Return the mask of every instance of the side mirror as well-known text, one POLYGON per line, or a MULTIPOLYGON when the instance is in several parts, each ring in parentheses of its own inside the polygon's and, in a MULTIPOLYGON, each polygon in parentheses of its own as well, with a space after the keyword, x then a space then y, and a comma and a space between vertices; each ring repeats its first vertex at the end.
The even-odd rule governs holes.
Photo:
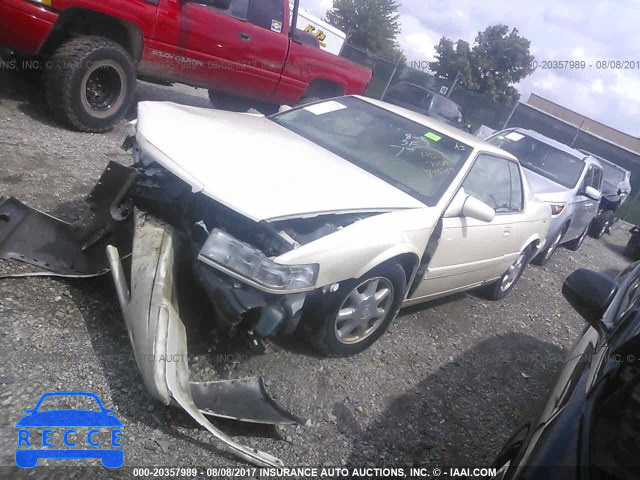
POLYGON ((481 221, 488 222, 493 221, 496 213, 494 209, 480 200, 472 196, 468 196, 465 201, 462 210, 462 216, 476 219, 481 221))
POLYGON ((618 289, 618 284, 612 279, 600 273, 585 269, 578 269, 567 277, 563 284, 562 291, 563 295, 570 305, 593 327, 597 330, 602 333, 606 332, 607 328, 601 320, 612 301, 618 289))
POLYGON ((602 196, 602 195, 598 190, 591 186, 587 186, 584 191, 584 195, 589 198, 595 201, 600 201, 602 196))
POLYGON ((495 216, 495 210, 491 207, 480 200, 467 194, 463 187, 461 188, 456 195, 447 209, 444 215, 445 218, 460 217, 467 217, 486 222, 492 222, 495 216))

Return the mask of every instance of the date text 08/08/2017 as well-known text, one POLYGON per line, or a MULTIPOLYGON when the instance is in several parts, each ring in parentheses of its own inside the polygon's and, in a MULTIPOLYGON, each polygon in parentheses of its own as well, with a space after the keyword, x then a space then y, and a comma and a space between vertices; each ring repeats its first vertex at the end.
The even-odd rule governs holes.
POLYGON ((133 471, 133 477, 169 477, 176 476, 189 478, 198 476, 215 477, 236 477, 241 478, 252 477, 295 478, 327 478, 360 477, 364 478, 379 477, 402 478, 474 477, 491 477, 496 475, 496 468, 488 467, 352 467, 246 467, 220 467, 192 468, 178 467, 174 468, 166 467, 135 467, 133 471))

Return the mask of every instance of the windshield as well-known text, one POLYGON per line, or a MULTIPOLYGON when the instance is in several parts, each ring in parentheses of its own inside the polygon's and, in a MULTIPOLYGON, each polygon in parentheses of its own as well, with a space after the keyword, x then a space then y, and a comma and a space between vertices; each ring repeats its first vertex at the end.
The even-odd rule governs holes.
POLYGON ((523 167, 527 168, 567 188, 574 188, 578 182, 585 165, 581 159, 526 135, 516 132, 510 132, 506 134, 499 134, 490 138, 488 142, 505 150, 518 158, 523 167))
POLYGON ((270 117, 275 122, 321 146, 400 189, 429 206, 436 204, 472 151, 472 148, 440 132, 357 98, 346 97, 341 99, 323 102, 292 110, 270 117))
POLYGON ((604 180, 610 184, 617 187, 620 183, 624 181, 626 172, 622 169, 616 166, 607 163, 603 161, 601 163, 604 175, 604 180))

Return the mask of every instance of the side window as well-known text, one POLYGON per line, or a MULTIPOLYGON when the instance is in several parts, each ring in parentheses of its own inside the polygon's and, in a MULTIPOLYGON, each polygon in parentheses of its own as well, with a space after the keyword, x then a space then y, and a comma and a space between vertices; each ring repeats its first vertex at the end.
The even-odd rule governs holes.
POLYGON ((274 32, 281 33, 282 31, 284 18, 283 3, 281 0, 251 0, 247 19, 250 23, 274 32))
POLYGON ((510 168, 508 160, 490 155, 484 154, 480 154, 477 158, 462 186, 468 194, 473 196, 487 204, 496 210, 496 213, 507 213, 512 211, 511 200, 512 202, 512 185, 510 168))
POLYGON ((508 161, 509 165, 511 181, 511 212, 521 212, 523 209, 523 199, 524 195, 519 167, 514 161, 508 161))
POLYGON ((594 166, 594 172, 592 186, 598 190, 602 189, 601 188, 602 182, 602 177, 603 173, 601 168, 596 166, 594 166))
POLYGON ((244 20, 248 19, 247 18, 249 6, 249 0, 231 0, 230 6, 228 9, 224 9, 211 5, 207 5, 207 7, 220 13, 244 20))
POLYGON ((583 183, 583 189, 587 187, 588 186, 592 186, 593 182, 594 170, 593 165, 590 165, 585 176, 583 183))

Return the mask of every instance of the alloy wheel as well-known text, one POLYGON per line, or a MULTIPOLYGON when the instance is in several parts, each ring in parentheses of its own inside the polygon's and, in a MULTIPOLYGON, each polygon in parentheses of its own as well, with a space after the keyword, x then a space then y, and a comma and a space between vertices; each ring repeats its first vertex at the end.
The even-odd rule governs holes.
POLYGON ((335 336, 339 342, 346 344, 354 344, 360 342, 368 337, 378 329, 390 311, 394 296, 394 289, 392 283, 385 277, 374 277, 365 281, 352 290, 338 310, 334 323, 335 336))

